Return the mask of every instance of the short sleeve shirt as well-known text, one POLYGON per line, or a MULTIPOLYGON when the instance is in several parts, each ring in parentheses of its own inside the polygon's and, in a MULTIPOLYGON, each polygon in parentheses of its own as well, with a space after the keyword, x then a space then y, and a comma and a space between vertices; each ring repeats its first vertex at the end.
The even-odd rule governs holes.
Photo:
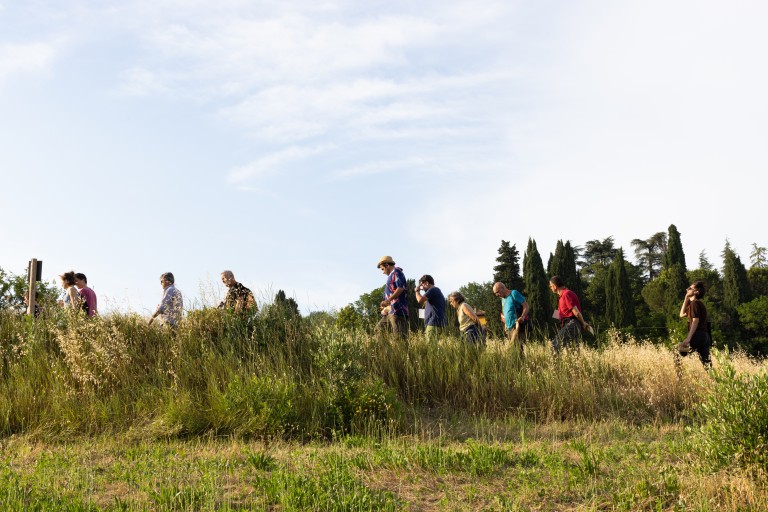
POLYGON ((688 323, 689 328, 693 318, 698 318, 699 322, 697 326, 697 331, 706 331, 708 316, 706 308, 702 301, 696 300, 689 303, 687 311, 688 323))
MULTIPOLYGON (((397 288, 407 289, 407 285, 403 270, 399 267, 396 267, 388 276, 384 292, 385 299, 388 299, 394 293, 397 288)), ((407 293, 401 293, 391 305, 391 309, 389 314, 400 316, 408 316, 408 304, 407 293)))
POLYGON ((86 303, 88 307, 88 316, 93 317, 97 312, 97 298, 95 292, 91 289, 86 286, 79 291, 81 296, 86 303))
POLYGON ((516 305, 522 307, 522 304, 527 300, 521 293, 516 290, 511 290, 511 293, 505 298, 501 299, 503 314, 504 312, 506 330, 514 329, 517 318, 516 305))
POLYGON ((575 293, 569 289, 565 289, 558 299, 558 310, 561 321, 568 318, 574 318, 573 307, 577 307, 581 311, 580 301, 575 293))
POLYGON ((444 296, 439 288, 433 286, 424 292, 424 296, 426 300, 425 313, 425 324, 428 326, 443 327, 446 325, 446 301, 444 296))

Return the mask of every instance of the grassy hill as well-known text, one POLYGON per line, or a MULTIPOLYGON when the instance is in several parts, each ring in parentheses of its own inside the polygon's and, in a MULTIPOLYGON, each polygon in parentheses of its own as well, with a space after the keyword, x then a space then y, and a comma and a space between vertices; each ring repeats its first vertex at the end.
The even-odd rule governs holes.
POLYGON ((416 334, 405 343, 310 322, 294 315, 266 314, 248 321, 213 310, 193 311, 176 332, 150 327, 138 316, 113 315, 93 321, 56 315, 35 321, 0 312, 0 444, 0 502, 3 510, 450 510, 763 510, 768 500, 765 448, 768 437, 768 379, 764 363, 738 355, 720 354, 710 374, 692 357, 678 361, 668 347, 624 339, 612 332, 593 347, 554 355, 544 342, 530 342, 522 359, 511 346, 493 338, 482 351, 449 336, 433 343, 416 334))

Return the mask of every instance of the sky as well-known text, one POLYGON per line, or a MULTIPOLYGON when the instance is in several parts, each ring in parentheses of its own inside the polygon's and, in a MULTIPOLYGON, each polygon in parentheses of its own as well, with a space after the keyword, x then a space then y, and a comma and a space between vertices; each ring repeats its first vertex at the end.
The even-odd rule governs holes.
POLYGON ((189 307, 216 303, 224 293, 218 274, 228 268, 264 302, 282 288, 305 312, 338 309, 385 282, 375 263, 390 254, 410 279, 429 273, 446 294, 469 282, 491 281, 500 240, 512 241, 523 254, 529 237, 535 239, 545 262, 560 238, 576 245, 610 236, 634 259, 630 241, 678 226, 689 267, 696 267, 701 250, 719 267, 726 238, 748 266, 752 243, 768 245, 764 227, 768 129, 767 3, 756 1, 501 1, 483 0, 363 1, 126 0, 0 1, 0 267, 19 275, 32 257, 43 260, 43 278, 48 281, 70 269, 84 273, 99 296, 99 309, 152 313, 160 298, 159 274, 172 271, 189 307))

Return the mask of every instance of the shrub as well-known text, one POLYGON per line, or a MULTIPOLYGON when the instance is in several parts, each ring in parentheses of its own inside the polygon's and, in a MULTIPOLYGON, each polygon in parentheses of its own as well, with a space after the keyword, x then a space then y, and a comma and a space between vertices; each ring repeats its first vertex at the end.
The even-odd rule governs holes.
POLYGON ((764 369, 761 373, 751 374, 737 373, 732 363, 721 357, 719 368, 713 372, 715 387, 698 409, 703 421, 696 444, 708 462, 715 467, 721 467, 733 464, 746 467, 756 465, 768 470, 768 372, 764 369))

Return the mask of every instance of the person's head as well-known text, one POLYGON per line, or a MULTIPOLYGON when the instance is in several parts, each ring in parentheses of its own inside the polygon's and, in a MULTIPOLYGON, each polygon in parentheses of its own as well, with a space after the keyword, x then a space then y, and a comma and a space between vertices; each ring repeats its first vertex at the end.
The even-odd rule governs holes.
POLYGON ((465 297, 458 291, 454 291, 449 294, 448 299, 449 304, 455 308, 457 308, 465 301, 465 297))
POLYGON ((419 284, 423 289, 427 290, 434 286, 434 280, 432 276, 430 275, 424 274, 419 280, 419 284))
POLYGON ((698 299, 700 299, 705 296, 706 290, 706 286, 705 282, 701 280, 697 280, 692 283, 688 288, 688 290, 693 291, 694 296, 698 299))
POLYGON ((500 298, 506 298, 511 293, 504 283, 500 282, 496 282, 493 286, 493 291, 494 295, 500 298))
POLYGON ((62 286, 66 289, 70 287, 75 285, 75 271, 69 271, 59 276, 62 282, 62 286))
POLYGON ((83 288, 87 286, 87 277, 82 273, 76 273, 75 276, 75 285, 79 288, 83 288))
POLYGON ((175 281, 175 279, 172 273, 170 272, 166 272, 161 275, 160 278, 161 285, 164 289, 171 285, 173 285, 175 281))
POLYGON ((233 272, 229 270, 226 270, 221 273, 221 280, 224 285, 228 287, 229 287, 233 286, 236 282, 233 272))
POLYGON ((395 262, 391 256, 384 256, 377 262, 377 268, 381 269, 384 274, 389 275, 395 267, 395 262))
POLYGON ((565 286, 564 282, 563 281, 558 275, 551 277, 549 281, 549 286, 550 290, 554 293, 557 293, 558 290, 564 288, 565 286))

